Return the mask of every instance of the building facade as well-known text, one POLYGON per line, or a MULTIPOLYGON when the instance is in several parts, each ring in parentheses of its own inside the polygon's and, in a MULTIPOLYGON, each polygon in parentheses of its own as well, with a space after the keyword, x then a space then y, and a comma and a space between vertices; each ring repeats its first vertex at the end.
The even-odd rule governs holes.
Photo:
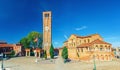
POLYGON ((0 53, 9 54, 10 54, 13 49, 15 51, 15 55, 19 54, 20 52, 21 54, 21 50, 22 46, 19 44, 8 44, 5 42, 0 42, 0 53))
POLYGON ((64 42, 64 47, 65 45, 68 49, 68 58, 75 60, 88 61, 90 61, 94 59, 97 60, 104 61, 108 61, 113 59, 114 58, 114 54, 112 50, 111 44, 104 41, 102 37, 98 34, 94 34, 87 36, 82 36, 74 35, 74 34, 70 36, 68 40, 64 42))
POLYGON ((51 21, 52 23, 51 18, 52 20, 51 16, 51 12, 50 11, 44 12, 43 13, 43 44, 44 50, 46 50, 48 58, 49 56, 49 51, 51 44, 51 30, 52 32, 51 27, 51 21))

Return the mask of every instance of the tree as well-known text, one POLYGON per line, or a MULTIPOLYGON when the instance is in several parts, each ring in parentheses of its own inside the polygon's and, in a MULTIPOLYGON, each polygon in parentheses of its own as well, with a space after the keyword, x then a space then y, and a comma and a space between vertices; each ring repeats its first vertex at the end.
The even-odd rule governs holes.
POLYGON ((42 34, 38 33, 40 32, 33 31, 31 32, 25 37, 20 40, 20 44, 22 44, 24 48, 37 47, 42 48, 42 34), (37 42, 33 41, 37 38, 38 38, 37 42))
POLYGON ((50 56, 53 60, 54 56, 54 48, 52 44, 51 43, 50 52, 50 56))
POLYGON ((62 51, 62 58, 64 59, 68 59, 68 50, 65 46, 62 51))
POLYGON ((13 56, 15 55, 15 51, 13 49, 11 52, 12 57, 13 56))
POLYGON ((14 57, 15 55, 15 51, 13 50, 10 52, 11 53, 7 55, 10 57, 14 57))
POLYGON ((47 54, 45 49, 44 54, 44 58, 47 59, 47 54))
POLYGON ((20 45, 21 43, 24 48, 29 48, 30 42, 27 40, 29 39, 25 37, 20 40, 20 45))
POLYGON ((33 47, 37 47, 42 48, 42 34, 38 33, 40 32, 33 31, 31 32, 27 35, 28 40, 32 46, 33 47), (37 42, 33 41, 37 38, 37 42))

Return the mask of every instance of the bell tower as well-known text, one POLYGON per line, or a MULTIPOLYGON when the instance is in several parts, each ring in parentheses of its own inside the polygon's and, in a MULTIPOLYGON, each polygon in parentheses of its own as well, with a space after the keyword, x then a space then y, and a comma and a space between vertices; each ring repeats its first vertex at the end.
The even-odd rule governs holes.
POLYGON ((51 27, 51 11, 46 11, 48 12, 43 12, 43 46, 45 51, 46 49, 47 55, 48 57, 49 55, 49 51, 51 44, 51 30, 52 32, 51 27))

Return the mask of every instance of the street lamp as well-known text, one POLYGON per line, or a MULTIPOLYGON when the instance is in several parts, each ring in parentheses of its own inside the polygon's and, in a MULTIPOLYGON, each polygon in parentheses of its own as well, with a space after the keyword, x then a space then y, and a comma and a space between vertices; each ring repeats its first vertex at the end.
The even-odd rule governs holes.
POLYGON ((2 58, 1 69, 2 70, 4 70, 3 63, 3 53, 1 53, 2 58))
POLYGON ((95 54, 93 57, 94 65, 94 69, 92 70, 96 70, 96 66, 95 59, 95 54))
MULTIPOLYGON (((6 53, 6 49, 4 48, 3 47, 3 52, 1 54, 2 58, 1 69, 2 70, 4 70, 3 60, 4 54, 5 51, 6 53)), ((6 59, 6 55, 5 53, 5 57, 6 59)))

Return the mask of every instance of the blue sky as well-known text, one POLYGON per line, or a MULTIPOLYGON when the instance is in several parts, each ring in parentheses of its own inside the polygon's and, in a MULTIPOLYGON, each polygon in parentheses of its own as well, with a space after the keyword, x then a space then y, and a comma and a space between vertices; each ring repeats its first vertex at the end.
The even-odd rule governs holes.
POLYGON ((41 33, 42 33, 42 12, 45 11, 52 11, 52 40, 55 47, 60 47, 62 46, 64 41, 68 39, 71 34, 76 34, 85 36, 86 35, 94 34, 95 33, 99 33, 104 39, 106 41, 113 44, 113 46, 120 46, 120 5, 120 1, 118 0, 0 0, 0 40, 3 40, 8 42, 9 43, 15 43, 19 42, 20 39, 26 36, 29 32, 33 31, 37 31, 41 33))

